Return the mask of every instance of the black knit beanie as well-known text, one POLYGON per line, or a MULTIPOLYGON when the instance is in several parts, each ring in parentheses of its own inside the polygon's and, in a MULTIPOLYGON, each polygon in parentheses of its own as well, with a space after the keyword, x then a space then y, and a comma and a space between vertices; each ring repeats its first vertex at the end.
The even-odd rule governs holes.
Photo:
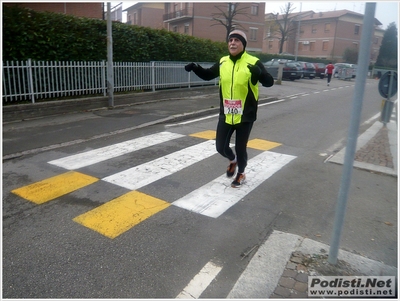
POLYGON ((229 39, 232 38, 238 38, 242 43, 244 47, 245 48, 246 48, 247 42, 247 37, 246 35, 243 31, 239 30, 233 30, 229 35, 229 39))

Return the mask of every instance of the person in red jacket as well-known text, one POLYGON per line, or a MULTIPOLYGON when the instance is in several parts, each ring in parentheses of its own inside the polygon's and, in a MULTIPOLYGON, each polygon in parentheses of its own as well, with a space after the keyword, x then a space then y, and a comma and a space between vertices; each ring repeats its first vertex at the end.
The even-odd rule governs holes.
POLYGON ((330 62, 329 63, 326 67, 325 72, 325 73, 327 76, 327 86, 329 86, 335 66, 330 62))

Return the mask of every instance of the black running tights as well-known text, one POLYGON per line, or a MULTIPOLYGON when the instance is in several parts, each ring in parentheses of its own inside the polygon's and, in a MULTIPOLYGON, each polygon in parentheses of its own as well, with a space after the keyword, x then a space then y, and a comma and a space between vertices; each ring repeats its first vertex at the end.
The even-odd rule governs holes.
POLYGON ((235 155, 229 145, 233 132, 237 131, 236 132, 235 143, 235 149, 237 158, 238 166, 238 172, 243 173, 247 165, 247 144, 253 124, 253 122, 242 123, 235 125, 230 125, 224 122, 226 121, 220 119, 217 126, 216 141, 216 148, 219 153, 223 156, 231 161, 235 159, 235 155))

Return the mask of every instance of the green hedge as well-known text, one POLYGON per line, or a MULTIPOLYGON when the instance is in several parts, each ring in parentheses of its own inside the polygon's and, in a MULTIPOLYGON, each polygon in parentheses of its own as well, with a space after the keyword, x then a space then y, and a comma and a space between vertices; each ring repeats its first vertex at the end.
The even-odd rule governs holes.
MULTIPOLYGON (((39 12, 28 9, 3 5, 3 61, 11 60, 18 61, 29 59, 48 61, 96 61, 107 60, 107 22, 103 20, 84 18, 49 12, 39 12)), ((113 49, 113 61, 120 62, 176 61, 206 61, 211 62, 218 61, 221 56, 227 54, 227 44, 166 31, 130 25, 117 22, 113 22, 112 27, 113 49)))

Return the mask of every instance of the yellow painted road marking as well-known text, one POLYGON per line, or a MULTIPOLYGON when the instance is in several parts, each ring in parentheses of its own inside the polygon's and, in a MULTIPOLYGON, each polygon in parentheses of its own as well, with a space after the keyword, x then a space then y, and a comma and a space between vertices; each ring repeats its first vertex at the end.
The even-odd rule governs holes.
POLYGON ((87 186, 99 180, 97 178, 73 171, 71 171, 66 173, 49 178, 26 186, 13 190, 11 192, 27 200, 37 204, 42 204, 79 189, 83 187, 87 186))
POLYGON ((250 148, 252 148, 265 151, 272 149, 281 145, 280 143, 259 139, 253 139, 249 141, 247 145, 250 148))
MULTIPOLYGON (((251 148, 252 148, 265 151, 272 149, 281 145, 282 144, 266 140, 258 139, 253 139, 249 141, 247 146, 251 148)), ((216 138, 216 131, 210 130, 206 130, 208 131, 199 132, 191 134, 189 136, 206 139, 213 140, 217 139, 216 138)))
POLYGON ((172 204, 137 191, 131 191, 92 210, 73 219, 76 222, 81 224, 86 227, 98 232, 103 235, 112 239, 118 236, 158 212, 170 206, 172 204))
POLYGON ((210 130, 206 131, 200 132, 197 133, 191 134, 189 136, 200 138, 212 140, 215 140, 216 138, 216 131, 210 130))

